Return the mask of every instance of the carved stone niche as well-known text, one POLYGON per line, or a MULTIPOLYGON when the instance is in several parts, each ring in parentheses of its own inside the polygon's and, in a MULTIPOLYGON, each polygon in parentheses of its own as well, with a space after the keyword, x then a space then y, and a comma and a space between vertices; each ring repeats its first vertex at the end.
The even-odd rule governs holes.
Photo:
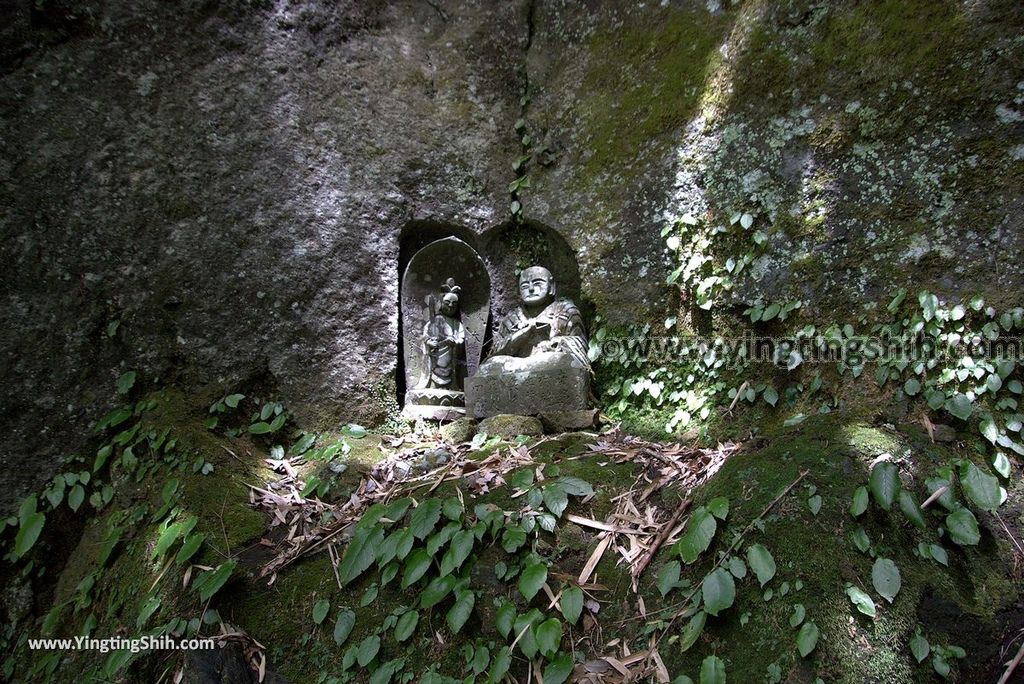
POLYGON ((480 362, 490 307, 490 279, 484 262, 473 248, 459 238, 447 237, 430 243, 415 253, 408 263, 402 278, 401 299, 405 392, 403 414, 411 418, 450 420, 465 415, 465 378, 475 373, 480 362))

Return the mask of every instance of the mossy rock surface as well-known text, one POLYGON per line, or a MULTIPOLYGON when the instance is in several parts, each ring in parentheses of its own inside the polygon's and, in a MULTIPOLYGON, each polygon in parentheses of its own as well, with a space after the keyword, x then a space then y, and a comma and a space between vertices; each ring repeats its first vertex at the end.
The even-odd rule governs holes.
POLYGON ((503 414, 486 418, 477 425, 477 434, 485 434, 492 437, 496 436, 506 440, 514 440, 518 435, 537 436, 544 434, 544 426, 538 418, 531 416, 523 416, 508 414, 503 414))

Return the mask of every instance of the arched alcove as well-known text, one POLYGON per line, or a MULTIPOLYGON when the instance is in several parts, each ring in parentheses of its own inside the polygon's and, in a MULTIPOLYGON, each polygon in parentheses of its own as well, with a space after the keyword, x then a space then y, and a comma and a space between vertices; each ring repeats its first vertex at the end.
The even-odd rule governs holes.
MULTIPOLYGON (((427 247, 449 239, 460 241, 479 254, 479 239, 476 233, 462 226, 438 221, 421 220, 410 222, 403 227, 400 236, 399 260, 397 277, 399 282, 399 329, 397 353, 397 374, 396 381, 397 399, 400 405, 404 405, 407 391, 410 387, 408 376, 410 369, 407 363, 409 352, 409 344, 414 341, 408 338, 409 316, 409 306, 420 306, 421 302, 403 302, 403 297, 407 296, 405 278, 410 265, 416 255, 427 247)), ((449 276, 458 278, 459 273, 454 272, 446 274, 437 273, 438 286, 449 276)), ((490 324, 488 309, 485 313, 484 333, 490 324)), ((490 289, 488 273, 481 275, 487 281, 486 290, 490 289)), ((481 339, 477 345, 477 350, 483 343, 481 339)), ((464 287, 468 284, 459 282, 464 287)))
POLYGON ((555 229, 537 222, 528 221, 521 223, 508 222, 497 226, 484 234, 479 249, 491 274, 492 313, 496 318, 519 305, 518 276, 523 269, 537 265, 547 268, 553 275, 558 296, 570 298, 580 305, 580 277, 575 252, 561 235, 555 229))

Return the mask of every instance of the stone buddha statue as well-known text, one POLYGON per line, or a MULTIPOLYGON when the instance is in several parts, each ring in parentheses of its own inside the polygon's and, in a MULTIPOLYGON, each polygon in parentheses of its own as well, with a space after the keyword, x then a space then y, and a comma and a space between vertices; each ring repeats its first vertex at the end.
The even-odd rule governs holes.
POLYGON ((529 415, 580 410, 587 408, 591 370, 587 352, 588 346, 581 314, 572 300, 556 298, 555 282, 549 270, 538 265, 522 270, 519 279, 520 305, 501 318, 494 333, 491 355, 466 382, 466 405, 474 416, 483 417, 501 414, 529 415))
POLYGON ((526 357, 545 352, 568 353, 588 369, 587 343, 581 315, 573 302, 567 299, 556 299, 555 283, 549 270, 538 265, 523 270, 519 278, 520 306, 503 317, 496 332, 491 356, 505 356, 526 357))
POLYGON ((418 388, 423 389, 437 389, 461 393, 463 386, 463 378, 465 371, 465 330, 460 318, 459 305, 459 293, 461 289, 451 277, 442 286, 443 293, 438 306, 434 294, 428 297, 429 318, 424 327, 422 343, 423 363, 422 375, 418 388))

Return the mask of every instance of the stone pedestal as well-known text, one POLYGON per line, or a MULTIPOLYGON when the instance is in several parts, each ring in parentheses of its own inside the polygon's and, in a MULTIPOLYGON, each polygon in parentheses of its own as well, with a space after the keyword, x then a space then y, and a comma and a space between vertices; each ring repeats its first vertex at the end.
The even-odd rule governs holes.
POLYGON ((545 413, 586 409, 589 392, 590 371, 571 355, 563 352, 542 352, 527 357, 495 356, 482 363, 477 373, 466 380, 466 410, 478 419, 502 414, 535 415, 545 413))
POLYGON ((428 388, 408 390, 406 394, 406 403, 402 413, 405 417, 449 421, 465 417, 465 393, 438 389, 428 388))

